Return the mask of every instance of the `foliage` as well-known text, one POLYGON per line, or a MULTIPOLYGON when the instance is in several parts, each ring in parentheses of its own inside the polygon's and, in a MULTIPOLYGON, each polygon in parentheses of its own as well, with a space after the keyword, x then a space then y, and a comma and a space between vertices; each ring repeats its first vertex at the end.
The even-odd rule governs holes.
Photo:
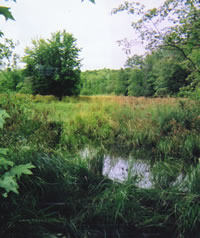
MULTIPOLYGON (((197 33, 195 41, 198 41, 198 15, 199 1, 191 1, 181 0, 173 1, 169 0, 164 2, 160 7, 146 10, 144 6, 138 3, 132 2, 133 3, 126 2, 117 8, 113 10, 113 14, 122 11, 126 11, 131 14, 140 16, 138 21, 132 23, 133 28, 137 30, 140 34, 141 40, 147 40, 147 49, 154 49, 161 45, 163 46, 173 47, 180 51, 183 55, 185 49, 187 48, 187 44, 192 44, 193 39, 193 35, 197 33), (164 25, 163 22, 168 22, 169 27, 165 27, 165 23, 164 25), (193 23, 196 23, 196 28, 195 30, 193 23), (148 24, 148 28, 144 26, 148 24), (186 48, 180 48, 181 46, 186 48)), ((193 47, 198 46, 196 43, 193 47)), ((185 53, 186 58, 187 54, 185 53)))
POLYGON ((9 116, 6 112, 5 110, 0 110, 0 129, 3 129, 3 126, 5 122, 6 117, 7 118, 9 118, 9 116))
MULTIPOLYGON (((159 98, 155 99, 151 99, 128 97, 112 97, 107 96, 103 97, 81 97, 70 101, 57 103, 55 102, 50 104, 44 101, 35 105, 36 110, 41 112, 47 110, 49 120, 54 121, 64 121, 60 143, 71 151, 89 145, 98 146, 102 146, 106 149, 110 150, 110 145, 115 145, 115 147, 124 148, 128 154, 134 146, 136 153, 138 151, 145 151, 144 158, 152 157, 155 161, 166 158, 174 158, 185 161, 186 164, 195 163, 198 159, 200 150, 199 145, 199 114, 198 103, 196 106, 188 101, 179 103, 170 98, 164 99, 159 98)), ((136 156, 141 157, 140 153, 136 156)))
POLYGON ((127 95, 128 79, 129 77, 128 70, 122 69, 118 70, 102 69, 103 70, 86 71, 81 73, 81 86, 82 84, 81 90, 81 94, 84 95, 108 95, 112 94, 121 95, 127 95))
POLYGON ((1 6, 0 9, 0 15, 3 15, 7 21, 9 19, 14 20, 14 18, 11 13, 8 7, 5 7, 1 6))
MULTIPOLYGON (((10 192, 7 199, 0 197, 1 228, 0 233, 1 237, 10 237, 14 234, 28 236, 33 233, 35 237, 49 237, 51 233, 62 233, 67 237, 93 237, 103 229, 109 236, 109 226, 113 223, 113 229, 121 234, 121 229, 128 229, 139 235, 143 233, 151 235, 153 233, 166 234, 170 237, 184 236, 188 238, 192 235, 198 237, 199 218, 199 132, 200 128, 199 113, 199 104, 192 101, 169 98, 146 98, 106 96, 102 97, 66 97, 61 101, 57 101, 54 96, 28 95, 18 94, 14 95, 1 95, 1 107, 7 110, 10 116, 5 122, 4 128, 0 131, 1 135, 0 140, 1 147, 8 148, 7 156, 10 162, 18 166, 31 163, 35 168, 32 176, 22 175, 18 182, 20 195, 10 192), (112 152, 114 147, 122 153, 128 154, 132 151, 134 158, 140 158, 150 160, 154 176, 155 188, 143 189, 136 187, 136 179, 130 176, 125 183, 114 182, 101 176, 103 158, 106 151, 112 152), (97 150, 83 158, 80 154, 79 148, 93 148, 94 145, 97 150), (182 184, 177 184, 171 187, 181 172, 184 179, 182 184), (105 225, 98 227, 100 223, 105 225)), ((5 172, 13 168, 9 164, 5 172)))
POLYGON ((43 147, 54 148, 57 144, 59 140, 62 125, 59 123, 50 122, 46 119, 48 114, 45 110, 39 118, 38 117, 37 113, 33 113, 30 109, 30 97, 25 95, 20 97, 21 96, 11 94, 6 96, 6 94, 1 96, 2 109, 6 109, 10 116, 10 117, 6 122, 4 129, 1 134, 0 140, 0 144, 6 147, 12 145, 19 148, 28 146, 28 148, 31 146, 36 146, 39 150, 43 147))
MULTIPOLYGON (((23 73, 23 70, 19 69, 13 69, 11 70, 5 70, 0 72, 0 91, 1 93, 10 92, 19 92, 17 91, 23 92, 23 91, 25 88, 26 87, 23 73)), ((30 92, 32 91, 28 91, 26 92, 30 92)))
POLYGON ((128 94, 132 96, 143 96, 144 94, 144 84, 143 80, 144 78, 144 74, 142 70, 138 69, 135 69, 131 71, 131 74, 129 80, 128 94))
MULTIPOLYGON (((32 174, 31 170, 29 169, 36 168, 31 164, 30 163, 28 164, 15 166, 13 162, 6 159, 5 160, 6 153, 7 155, 8 150, 4 148, 0 148, 0 161, 1 159, 0 168, 1 173, 0 180, 0 187, 4 190, 6 190, 2 193, 1 191, 1 195, 4 197, 7 197, 10 192, 18 193, 19 186, 18 185, 17 180, 19 180, 22 174, 26 174, 28 175, 32 174)), ((9 116, 4 110, 0 110, 0 129, 3 129, 3 124, 5 123, 5 119, 9 117, 9 116)))
POLYGON ((179 52, 175 53, 169 50, 160 49, 153 52, 152 53, 142 57, 134 55, 127 60, 125 69, 115 70, 104 69, 100 70, 81 72, 81 83, 82 87, 81 92, 82 95, 109 95, 113 94, 118 95, 141 96, 172 96, 176 95, 185 96, 181 92, 188 87, 190 87, 192 80, 194 83, 194 77, 197 83, 193 84, 193 88, 195 88, 197 84, 198 77, 197 73, 191 73, 186 69, 184 65, 184 61, 179 52))
MULTIPOLYGON (((10 10, 10 8, 4 6, 0 6, 0 16, 4 16, 6 20, 11 19, 9 20, 14 20, 14 18, 10 10)), ((0 37, 4 36, 3 35, 3 33, 0 29, 0 37)), ((16 2, 16 0, 12 0, 15 2, 16 2)))
MULTIPOLYGON (((146 48, 150 55, 161 50, 164 53, 160 61, 155 62, 154 68, 156 68, 160 71, 159 75, 155 75, 155 82, 156 84, 154 90, 157 91, 155 95, 165 96, 164 95, 176 94, 179 90, 183 93, 181 95, 187 94, 187 91, 193 91, 198 86, 199 78, 198 76, 199 72, 199 58, 200 52, 199 43, 199 25, 200 27, 199 1, 177 0, 176 1, 166 0, 160 7, 146 10, 144 6, 139 3, 131 2, 126 2, 122 4, 117 8, 113 10, 113 13, 117 13, 122 11, 126 11, 130 14, 135 15, 137 20, 132 23, 132 27, 139 35, 146 48), (176 87, 174 88, 174 81, 176 81, 176 87)), ((131 58, 129 58, 126 65, 130 68, 131 62, 131 58)), ((137 62, 137 58, 132 57, 133 61, 137 62)), ((133 62, 132 67, 137 67, 133 62)), ((125 44, 128 46, 131 44, 125 44)))
POLYGON ((129 74, 128 70, 124 69, 120 69, 118 76, 115 80, 116 80, 115 85, 114 83, 115 87, 114 91, 115 95, 122 95, 127 96, 128 94, 128 84, 129 74))
MULTIPOLYGON (((58 232, 67 237, 94 237, 100 234, 99 223, 103 224, 104 236, 110 236, 110 224, 113 224, 115 232, 112 236, 119 236, 121 231, 126 228, 138 236, 152 236, 157 235, 171 237, 198 237, 200 221, 200 196, 199 192, 200 172, 199 162, 200 154, 200 109, 198 101, 173 99, 174 98, 137 98, 130 95, 159 96, 183 94, 187 91, 195 98, 199 98, 199 60, 198 31, 199 17, 198 2, 193 1, 173 1, 169 0, 159 9, 153 9, 146 12, 137 3, 132 9, 126 1, 120 10, 127 9, 132 13, 138 10, 144 18, 137 25, 144 39, 148 38, 152 50, 148 55, 140 57, 134 56, 127 61, 126 70, 102 70, 82 73, 81 79, 83 87, 82 94, 106 94, 129 95, 129 97, 106 96, 102 97, 63 97, 61 102, 55 98, 71 93, 57 91, 49 96, 45 88, 51 80, 51 89, 61 81, 67 72, 66 68, 59 71, 57 64, 50 65, 51 59, 60 62, 56 56, 64 50, 56 48, 60 41, 46 40, 35 41, 35 48, 40 65, 34 62, 33 48, 27 50, 32 53, 26 59, 30 63, 26 70, 26 77, 18 70, 5 70, 1 72, 0 83, 2 92, 9 91, 32 92, 37 95, 7 94, 0 95, 0 155, 1 159, 0 194, 8 197, 0 196, 0 237, 9 237, 44 237, 59 236, 58 232), (154 188, 144 189, 136 187, 136 178, 130 176, 123 184, 102 177, 102 162, 107 151, 112 152, 114 147, 126 155, 132 153, 133 157, 151 161, 154 188), (142 32, 142 27, 155 19, 163 14, 163 20, 166 16, 173 17, 174 11, 180 18, 175 19, 176 27, 164 30, 157 42, 150 41, 156 38, 156 32, 142 32), (97 152, 81 159, 79 150, 98 146, 97 152), (35 168, 33 176, 25 176, 31 174, 31 168, 35 168), (38 95, 40 88, 46 96, 38 95)), ((77 61, 77 76, 79 72, 80 62, 77 61)), ((53 35, 57 40, 60 32, 53 35)))
POLYGON ((16 44, 10 39, 6 39, 6 38, 1 42, 0 43, 0 68, 1 70, 4 69, 10 70, 12 68, 16 68, 18 57, 18 56, 15 52, 14 54, 14 50, 17 44, 16 44))
POLYGON ((74 37, 70 34, 64 31, 54 33, 49 40, 42 39, 33 41, 33 47, 25 50, 26 55, 23 59, 26 64, 26 75, 30 77, 31 82, 32 86, 33 94, 38 94, 47 95, 51 94, 61 98, 66 95, 79 95, 80 67, 80 59, 79 61, 78 56, 80 49, 76 45, 76 41, 74 37))

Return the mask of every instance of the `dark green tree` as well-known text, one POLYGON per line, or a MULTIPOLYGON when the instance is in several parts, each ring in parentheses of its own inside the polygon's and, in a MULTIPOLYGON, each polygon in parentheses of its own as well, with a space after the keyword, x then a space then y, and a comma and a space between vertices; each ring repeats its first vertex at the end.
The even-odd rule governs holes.
POLYGON ((155 61, 160 60, 155 56, 157 55, 153 53, 145 56, 142 56, 134 55, 131 57, 129 57, 125 65, 129 71, 129 76, 128 85, 129 83, 128 89, 128 93, 129 95, 138 96, 153 96, 155 91, 154 89, 155 77, 153 70, 153 67, 155 63, 155 61))
POLYGON ((153 69, 152 67, 152 72, 156 79, 154 82, 155 96, 177 95, 182 87, 187 86, 188 82, 187 78, 188 76, 188 72, 185 68, 184 70, 183 61, 184 63, 182 56, 181 58, 180 52, 177 52, 177 54, 173 54, 173 52, 164 50, 160 50, 155 54, 157 58, 154 62, 153 69))
POLYGON ((144 56, 142 56, 134 54, 133 56, 129 57, 128 58, 125 63, 125 67, 128 68, 137 68, 141 69, 144 63, 144 56))
POLYGON ((116 81, 115 83, 115 87, 114 91, 116 95, 122 95, 127 96, 128 94, 128 87, 129 73, 129 69, 120 69, 117 73, 115 81, 116 81))
POLYGON ((131 96, 144 96, 144 88, 145 90, 144 83, 144 72, 140 69, 134 68, 136 69, 132 69, 130 73, 129 80, 128 95, 131 96))
POLYGON ((78 95, 80 91, 80 62, 79 55, 80 49, 77 47, 76 40, 73 36, 65 31, 60 31, 52 34, 50 39, 48 40, 41 39, 33 41, 33 48, 27 47, 25 50, 26 56, 22 59, 26 64, 26 75, 30 77, 32 86, 33 94, 50 95, 55 95, 60 99, 66 95, 78 95))
POLYGON ((86 71, 81 73, 81 94, 84 95, 108 95, 112 94, 119 95, 127 95, 128 93, 128 87, 129 69, 122 69, 118 70, 108 69, 99 69, 101 70, 86 71))
MULTIPOLYGON (((199 40, 200 42, 200 2, 197 0, 165 0, 163 4, 160 7, 146 10, 144 6, 138 3, 132 2, 126 2, 112 11, 115 13, 122 11, 126 11, 130 14, 137 15, 138 20, 132 23, 133 29, 137 31, 140 37, 142 42, 145 43, 146 49, 151 51, 157 49, 161 47, 166 49, 175 51, 179 51, 184 59, 188 61, 193 70, 198 70, 198 65, 192 60, 191 54, 194 49, 199 49, 200 47, 199 40)), ((125 44, 129 46, 131 44, 125 44)))
MULTIPOLYGON (((157 75, 160 83, 156 82, 156 90, 164 91, 173 94, 180 91, 181 86, 187 90, 191 90, 191 91, 200 86, 200 42, 200 2, 197 0, 165 0, 163 4, 160 7, 146 10, 144 6, 139 3, 133 2, 125 2, 113 11, 115 13, 122 11, 126 11, 130 14, 137 16, 136 21, 132 23, 133 28, 139 35, 141 40, 144 44, 149 54, 161 49, 167 52, 171 51, 171 59, 164 57, 162 61, 163 65, 160 63, 156 65, 160 67, 158 70, 157 75), (173 61, 176 57, 177 54, 179 57, 179 62, 175 61, 173 66, 173 61), (190 86, 188 86, 188 82, 190 82, 190 86)), ((130 45, 125 40, 125 47, 130 45)), ((129 64, 132 63, 129 59, 129 64)))

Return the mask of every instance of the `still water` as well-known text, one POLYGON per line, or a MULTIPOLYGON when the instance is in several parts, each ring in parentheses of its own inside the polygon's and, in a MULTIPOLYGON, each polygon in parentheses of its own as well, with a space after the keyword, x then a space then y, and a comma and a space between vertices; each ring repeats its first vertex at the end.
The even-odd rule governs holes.
MULTIPOLYGON (((131 153, 129 156, 122 154, 118 153, 99 153, 97 149, 90 149, 86 148, 80 152, 81 157, 88 158, 94 168, 96 164, 101 164, 101 166, 97 166, 98 172, 104 174, 102 175, 110 179, 121 183, 125 181, 129 178, 133 178, 132 182, 133 181, 137 187, 144 188, 153 188, 157 186, 162 187, 163 185, 168 187, 179 186, 180 190, 185 191, 188 190, 182 186, 183 182, 187 179, 187 176, 183 176, 181 172, 172 175, 174 178, 169 183, 165 183, 168 179, 166 174, 157 179, 155 184, 155 173, 153 177, 153 171, 154 165, 150 163, 152 159, 136 159, 131 153), (99 171, 99 167, 101 167, 101 172, 99 171)), ((94 171, 97 172, 97 170, 94 171)))
MULTIPOLYGON (((109 154, 104 154, 103 156, 103 160, 101 160, 103 164, 102 169, 102 174, 110 179, 115 180, 113 181, 123 182, 127 179, 131 177, 134 177, 136 181, 136 185, 139 187, 144 188, 152 188, 153 186, 152 179, 152 175, 150 169, 150 163, 146 160, 142 160, 136 159, 132 156, 113 155, 109 154)), ((90 149, 86 148, 82 151, 81 152, 81 156, 84 157, 91 158, 95 158, 97 153, 98 152, 94 149, 90 149)))
POLYGON ((150 165, 148 162, 140 160, 136 160, 132 158, 123 159, 122 157, 116 157, 108 155, 104 155, 103 166, 103 170, 102 172, 104 176, 106 176, 111 179, 114 180, 121 182, 125 181, 129 177, 135 177, 137 182, 136 183, 137 186, 143 188, 150 188, 153 186, 152 181, 152 176, 150 170, 150 165))

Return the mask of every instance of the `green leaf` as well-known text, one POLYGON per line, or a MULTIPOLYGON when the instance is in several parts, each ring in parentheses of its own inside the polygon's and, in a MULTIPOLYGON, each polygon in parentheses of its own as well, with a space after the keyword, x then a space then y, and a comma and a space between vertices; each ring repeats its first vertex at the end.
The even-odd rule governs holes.
MULTIPOLYGON (((19 185, 18 187, 17 179, 19 179, 22 174, 24 174, 31 175, 32 173, 30 169, 34 168, 36 167, 29 163, 24 165, 15 166, 1 176, 0 177, 0 187, 4 189, 6 192, 1 195, 6 198, 9 192, 13 192, 17 194, 19 193, 18 191, 19 185)), ((13 163, 9 161, 3 160, 3 159, 1 160, 5 162, 12 163, 9 165, 13 166, 13 163)))
POLYGON ((8 149, 6 148, 0 148, 0 155, 6 155, 8 151, 8 149))
POLYGON ((8 118, 9 118, 9 116, 5 110, 1 110, 0 108, 0 129, 4 128, 3 127, 4 122, 5 124, 5 119, 8 118))
POLYGON ((0 180, 0 187, 4 189, 5 189, 6 193, 3 194, 4 197, 7 197, 7 193, 11 192, 11 191, 17 194, 18 194, 18 185, 14 176, 6 176, 1 179, 0 180))
POLYGON ((8 168, 9 167, 13 167, 14 165, 15 164, 11 161, 7 160, 4 158, 0 157, 0 168, 4 168, 6 171, 8 168))
POLYGON ((4 16, 6 20, 11 19, 11 20, 15 20, 11 13, 9 9, 11 8, 0 6, 0 15, 3 15, 4 16))
POLYGON ((35 168, 35 166, 33 166, 33 165, 29 163, 30 164, 20 165, 16 166, 11 169, 11 170, 6 173, 7 175, 8 177, 8 175, 11 176, 15 176, 19 179, 20 178, 22 174, 31 175, 32 173, 30 169, 35 168))

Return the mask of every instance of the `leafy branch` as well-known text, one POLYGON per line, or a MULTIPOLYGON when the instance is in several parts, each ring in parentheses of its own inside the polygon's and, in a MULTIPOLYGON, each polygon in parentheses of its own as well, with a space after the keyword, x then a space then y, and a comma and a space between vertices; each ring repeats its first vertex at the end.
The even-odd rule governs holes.
POLYGON ((191 55, 194 49, 199 49, 200 31, 200 5, 199 1, 195 0, 166 0, 160 7, 151 9, 145 9, 145 7, 139 3, 133 2, 125 2, 117 8, 113 9, 112 13, 116 14, 116 13, 124 11, 135 16, 137 20, 132 23, 133 29, 138 33, 141 40, 145 45, 146 50, 151 52, 157 49, 161 48, 165 48, 168 50, 175 50, 180 53, 185 60, 189 62, 192 67, 190 70, 198 72, 199 70, 199 65, 192 59, 191 55))
MULTIPOLYGON (((6 148, 0 148, 0 169, 1 173, 0 178, 0 188, 1 188, 5 191, 2 193, 0 193, 0 196, 7 197, 9 192, 13 192, 17 194, 18 194, 19 184, 18 186, 17 180, 19 180, 22 174, 31 175, 32 173, 30 169, 35 168, 31 163, 25 164, 23 164, 16 166, 15 165, 12 161, 10 161, 5 158, 8 152, 8 149, 6 148)), ((6 118, 9 118, 9 116, 6 112, 5 110, 0 110, 0 129, 2 129, 6 118)))

